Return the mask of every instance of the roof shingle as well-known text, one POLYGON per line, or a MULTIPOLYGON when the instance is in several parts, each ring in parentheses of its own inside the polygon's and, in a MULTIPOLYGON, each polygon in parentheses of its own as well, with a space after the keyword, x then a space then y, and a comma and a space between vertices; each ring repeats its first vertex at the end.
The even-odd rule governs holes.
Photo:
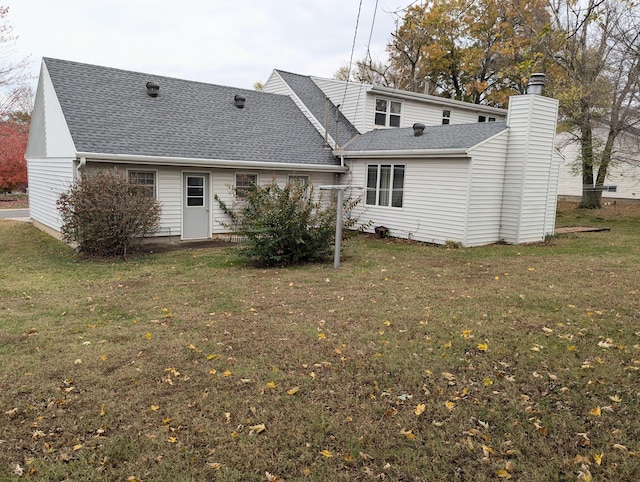
POLYGON ((49 73, 78 152, 218 160, 242 160, 247 161, 339 165, 339 161, 323 146, 323 138, 287 96, 153 75, 49 58, 45 58, 44 62, 49 73), (154 98, 147 95, 146 84, 149 80, 160 84, 159 96, 154 98), (245 107, 241 109, 235 106, 234 97, 237 93, 246 97, 245 107))
POLYGON ((421 136, 415 136, 412 128, 376 129, 360 136, 344 147, 344 151, 386 151, 419 150, 465 149, 470 148, 491 137, 507 129, 506 122, 486 122, 484 123, 440 125, 436 126, 427 126, 421 136))

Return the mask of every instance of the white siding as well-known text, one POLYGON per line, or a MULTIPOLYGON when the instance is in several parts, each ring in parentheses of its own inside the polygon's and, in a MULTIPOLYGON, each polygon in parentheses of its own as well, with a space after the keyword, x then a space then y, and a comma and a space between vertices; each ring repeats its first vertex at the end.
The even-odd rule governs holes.
POLYGON ((552 162, 554 154, 553 149, 557 111, 557 101, 546 97, 534 95, 511 97, 508 121, 509 129, 509 144, 505 177, 505 187, 502 210, 503 214, 501 238, 507 242, 515 244, 539 241, 543 240, 546 234, 547 224, 548 197, 550 189, 555 191, 556 187, 549 184, 554 181, 552 175, 553 169, 552 162))
POLYGON ((26 155, 26 159, 47 157, 60 158, 75 158, 76 150, 49 75, 43 62, 34 105, 36 122, 30 132, 26 155))
POLYGON ((365 197, 362 191, 362 200, 353 212, 358 217, 361 224, 374 220, 368 231, 373 232, 376 226, 386 226, 391 236, 439 244, 449 241, 464 242, 466 209, 468 202, 469 172, 470 161, 466 159, 437 159, 419 160, 413 159, 388 161, 390 160, 364 160, 350 161, 351 170, 346 181, 355 186, 366 186, 366 169, 368 164, 405 164, 405 182, 402 208, 371 206, 365 205, 365 197))
POLYGON ((69 189, 74 179, 73 159, 63 158, 32 159, 28 159, 29 206, 31 219, 57 231, 60 232, 62 222, 56 204, 60 194, 69 189))
MULTIPOLYGON (((605 184, 618 187, 616 192, 603 191, 602 196, 604 201, 615 199, 623 199, 640 200, 640 148, 637 138, 630 136, 621 136, 617 146, 616 155, 625 160, 611 164, 605 184)), ((580 197, 582 193, 582 179, 578 164, 580 153, 579 143, 569 143, 567 134, 558 134, 556 145, 566 159, 560 168, 558 196, 571 196, 580 197)), ((597 134, 602 138, 605 133, 598 130, 597 134)))
POLYGON ((56 203, 61 193, 69 189, 74 179, 75 148, 45 65, 43 62, 34 104, 33 121, 30 131, 27 149, 25 156, 28 162, 28 177, 30 197, 30 216, 34 221, 59 232, 61 227, 61 221, 56 203))
POLYGON ((372 123, 367 115, 366 106, 367 91, 369 87, 365 84, 353 82, 348 83, 341 81, 320 78, 311 76, 311 78, 331 101, 335 106, 340 105, 343 114, 359 132, 365 132, 372 129, 368 126, 372 123))
POLYGON ((366 118, 364 122, 364 129, 360 132, 367 132, 380 126, 374 126, 375 108, 375 102, 377 98, 391 99, 402 103, 401 127, 409 127, 418 122, 427 125, 441 125, 443 118, 443 110, 450 110, 450 124, 465 124, 478 122, 479 115, 495 117, 497 121, 504 121, 504 116, 482 113, 481 111, 469 110, 429 101, 422 101, 407 99, 400 97, 395 98, 387 95, 370 93, 367 97, 367 105, 365 111, 366 118))
POLYGON ((490 140, 476 147, 470 153, 474 156, 471 163, 469 205, 467 213, 467 226, 465 239, 463 245, 468 246, 477 246, 489 244, 499 241, 500 237, 500 231, 502 200, 504 185, 505 162, 507 150, 508 133, 504 132, 490 140))

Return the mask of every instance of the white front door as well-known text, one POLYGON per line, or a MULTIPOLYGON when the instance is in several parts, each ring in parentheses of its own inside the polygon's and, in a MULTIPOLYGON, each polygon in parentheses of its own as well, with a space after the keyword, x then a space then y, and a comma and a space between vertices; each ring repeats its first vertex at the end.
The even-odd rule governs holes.
POLYGON ((182 227, 182 239, 205 239, 211 237, 210 220, 209 197, 209 173, 183 173, 182 227))

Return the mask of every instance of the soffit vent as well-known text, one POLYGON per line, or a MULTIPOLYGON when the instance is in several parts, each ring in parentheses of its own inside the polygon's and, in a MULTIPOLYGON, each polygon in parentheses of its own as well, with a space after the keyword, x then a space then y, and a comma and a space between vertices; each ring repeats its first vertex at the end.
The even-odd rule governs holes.
POLYGON ((417 137, 423 135, 424 129, 425 129, 425 125, 421 123, 414 123, 413 126, 414 137, 415 136, 417 137))
POLYGON ((160 87, 158 83, 154 81, 150 81, 146 83, 147 94, 151 97, 156 97, 159 95, 159 91, 160 87))
POLYGON ((245 104, 246 99, 244 96, 240 95, 235 95, 234 98, 234 102, 235 106, 239 108, 243 108, 245 104))

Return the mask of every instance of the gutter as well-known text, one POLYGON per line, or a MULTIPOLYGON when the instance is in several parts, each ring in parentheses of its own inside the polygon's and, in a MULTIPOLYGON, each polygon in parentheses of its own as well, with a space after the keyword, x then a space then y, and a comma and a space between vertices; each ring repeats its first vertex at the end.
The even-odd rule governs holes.
POLYGON ((131 163, 155 165, 187 167, 229 168, 244 169, 265 169, 289 171, 332 172, 340 173, 349 171, 344 165, 332 165, 314 164, 248 161, 216 159, 187 158, 175 157, 160 157, 144 155, 110 154, 83 152, 77 152, 76 156, 81 159, 83 158, 95 161, 105 161, 117 163, 131 163))
POLYGON ((471 157, 467 148, 457 148, 453 149, 439 149, 425 150, 421 149, 399 150, 377 150, 355 151, 344 151, 340 150, 334 151, 334 156, 340 156, 343 162, 344 158, 433 158, 450 158, 471 157))

